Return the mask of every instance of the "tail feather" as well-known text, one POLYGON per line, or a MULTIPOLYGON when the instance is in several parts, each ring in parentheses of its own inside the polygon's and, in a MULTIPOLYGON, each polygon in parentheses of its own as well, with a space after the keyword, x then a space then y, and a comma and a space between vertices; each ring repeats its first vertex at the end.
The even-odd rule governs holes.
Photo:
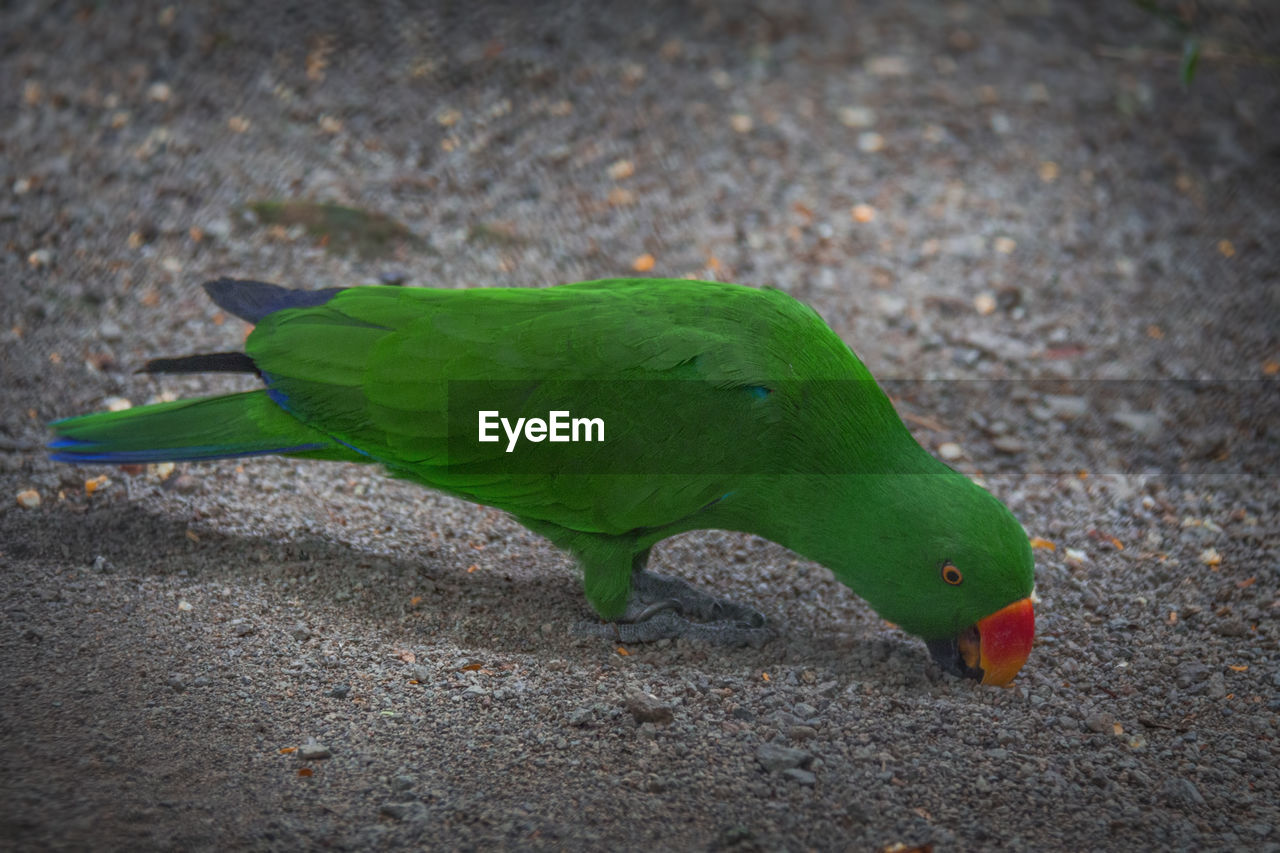
POLYGON ((56 421, 50 425, 57 437, 47 445, 53 460, 72 463, 136 464, 166 461, 190 461, 273 454, 345 461, 369 461, 365 456, 294 418, 272 402, 264 389, 222 396, 191 399, 145 406, 117 412, 102 412, 56 421))
POLYGON ((198 373, 215 372, 258 373, 256 366, 248 355, 240 352, 220 352, 177 357, 150 359, 139 372, 144 373, 198 373))
POLYGON ((314 307, 322 305, 345 288, 329 288, 311 291, 290 289, 266 282, 221 278, 204 284, 205 291, 220 308, 251 323, 257 323, 267 315, 283 309, 314 307))

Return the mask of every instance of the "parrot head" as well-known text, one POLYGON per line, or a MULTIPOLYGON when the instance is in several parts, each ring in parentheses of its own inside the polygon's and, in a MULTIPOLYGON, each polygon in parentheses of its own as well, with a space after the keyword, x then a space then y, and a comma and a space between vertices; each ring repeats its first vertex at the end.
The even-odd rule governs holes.
POLYGON ((933 570, 932 587, 936 611, 915 633, 924 637, 930 654, 942 669, 954 675, 976 679, 985 684, 1004 686, 1010 683, 1029 657, 1034 637, 1035 624, 1032 600, 1033 558, 1026 532, 1003 504, 967 478, 956 473, 943 491, 944 508, 939 511, 941 527, 921 528, 925 574, 933 570))
POLYGON ((1010 683, 1028 658, 1034 638, 1033 559, 1028 536, 1003 503, 964 476, 948 469, 944 472, 900 477, 888 482, 872 518, 864 555, 879 565, 879 571, 863 571, 845 581, 884 618, 912 634, 922 637, 934 660, 948 673, 1002 686, 1010 683))

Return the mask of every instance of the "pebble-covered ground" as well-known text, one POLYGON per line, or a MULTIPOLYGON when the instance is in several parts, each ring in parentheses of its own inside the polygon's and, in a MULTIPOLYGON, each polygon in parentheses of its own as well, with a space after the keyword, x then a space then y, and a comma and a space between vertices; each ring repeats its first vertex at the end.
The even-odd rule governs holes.
POLYGON ((1204 47, 1192 86, 1180 82, 1181 37, 1168 22, 1127 2, 634 3, 456 4, 449 13, 388 4, 14 2, 0 8, 0 830, 6 849, 540 849, 943 850, 1280 849, 1280 663, 1279 328, 1280 20, 1265 2, 1191 3, 1204 47), (1038 644, 1012 689, 987 688, 941 674, 920 643, 882 622, 824 569, 759 538, 715 532, 688 533, 658 548, 654 567, 764 610, 780 636, 759 650, 668 643, 625 647, 569 634, 588 613, 570 560, 498 512, 441 497, 361 467, 265 459, 131 471, 53 465, 40 450, 50 418, 235 386, 231 379, 135 376, 148 356, 237 348, 246 327, 206 302, 200 282, 236 274, 314 288, 383 280, 413 286, 539 285, 637 272, 772 284, 812 304, 883 380, 921 442, 1005 500, 1037 543, 1038 644), (392 218, 324 231, 287 201, 332 202, 392 218))

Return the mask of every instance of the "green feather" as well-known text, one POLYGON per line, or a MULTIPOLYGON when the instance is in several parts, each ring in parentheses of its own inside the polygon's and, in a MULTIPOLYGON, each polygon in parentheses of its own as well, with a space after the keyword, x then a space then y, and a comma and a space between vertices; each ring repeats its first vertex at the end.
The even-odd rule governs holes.
POLYGON ((49 445, 58 461, 118 464, 207 459, 267 454, 276 454, 337 461, 364 461, 359 454, 283 412, 263 390, 213 397, 189 399, 137 407, 120 411, 96 413, 57 421, 50 425, 58 438, 49 445))

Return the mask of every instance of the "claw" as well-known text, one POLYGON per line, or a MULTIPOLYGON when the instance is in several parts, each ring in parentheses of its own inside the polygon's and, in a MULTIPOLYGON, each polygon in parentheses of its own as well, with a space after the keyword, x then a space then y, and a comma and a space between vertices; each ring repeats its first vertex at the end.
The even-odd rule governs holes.
POLYGON ((650 603, 638 612, 633 614, 629 612, 618 618, 615 622, 625 624, 634 624, 644 622, 661 612, 671 610, 678 612, 682 610, 680 601, 674 598, 668 598, 650 603))

